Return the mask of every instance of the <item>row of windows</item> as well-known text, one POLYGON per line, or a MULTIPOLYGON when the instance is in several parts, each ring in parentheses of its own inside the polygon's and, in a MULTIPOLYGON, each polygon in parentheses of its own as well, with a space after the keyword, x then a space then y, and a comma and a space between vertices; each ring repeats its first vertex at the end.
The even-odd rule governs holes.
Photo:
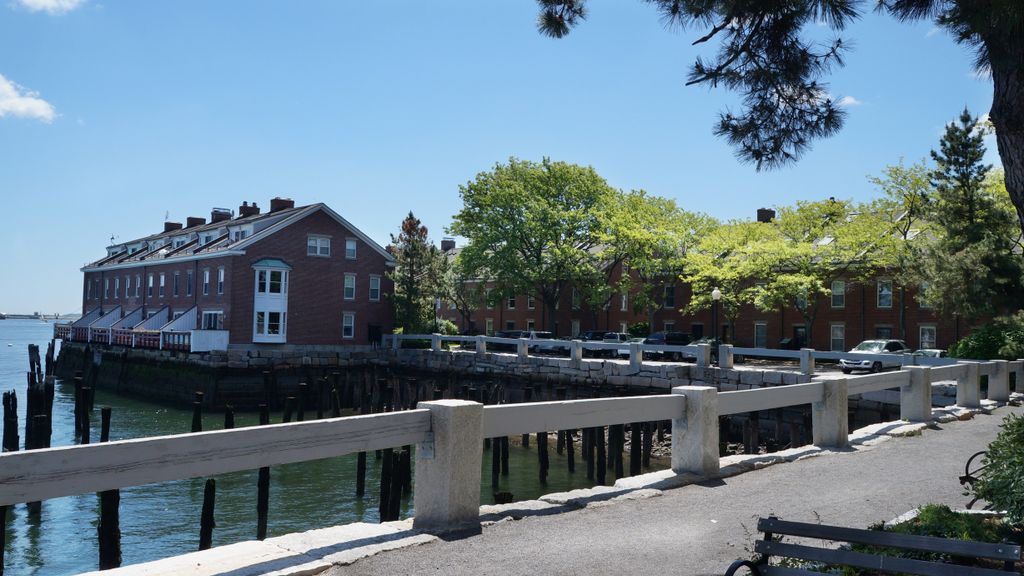
MULTIPOLYGON (((331 253, 331 237, 327 236, 311 235, 307 237, 307 255, 312 256, 317 256, 330 257, 331 253)), ((357 256, 357 243, 355 239, 348 237, 345 241, 345 259, 355 259, 357 256)))
MULTIPOLYGON (((121 290, 121 277, 113 277, 113 293, 111 297, 111 279, 106 277, 103 281, 103 288, 102 295, 104 299, 119 299, 123 293, 123 298, 140 297, 143 286, 143 280, 142 275, 134 275, 134 282, 132 276, 125 275, 124 280, 124 291, 121 290)), ((158 297, 162 298, 167 295, 167 273, 147 274, 145 287, 147 297, 153 297, 155 292, 158 297)), ((181 296, 181 272, 172 272, 171 277, 171 293, 173 297, 181 296)), ((86 299, 100 299, 99 283, 100 279, 86 284, 86 299), (98 286, 94 293, 93 284, 98 286)), ((216 293, 220 295, 224 294, 225 286, 225 268, 217 268, 216 281, 216 293)), ((211 269, 203 269, 202 295, 209 295, 211 290, 211 269)), ((192 296, 193 284, 193 271, 189 270, 185 272, 184 291, 184 296, 192 296)))
MULTIPOLYGON (((882 309, 888 309, 893 307, 893 282, 890 280, 878 280, 876 286, 876 307, 882 309)), ((834 280, 831 285, 831 308, 845 308, 846 282, 842 280, 834 280)), ((933 308, 925 302, 920 302, 920 308, 925 309, 933 308)), ((923 283, 920 287, 920 293, 923 293, 928 287, 927 283, 923 283)))
MULTIPOLYGON (((356 274, 346 273, 344 278, 343 293, 344 300, 355 300, 356 290, 356 274)), ((381 296, 381 276, 369 276, 369 301, 379 301, 381 296)))
MULTIPOLYGON (((274 338, 279 337, 283 338, 287 332, 287 311, 255 311, 254 316, 254 335, 258 338, 274 338)), ((342 339, 354 339, 355 314, 347 312, 342 315, 342 339)), ((211 321, 220 321, 220 316, 215 319, 211 318, 211 321)), ((204 325, 207 320, 206 313, 204 313, 204 325)))
MULTIPOLYGON (((675 286, 665 286, 663 294, 663 308, 675 308, 675 286)), ((581 305, 581 294, 578 289, 572 287, 571 298, 571 306, 573 310, 578 310, 581 305)), ((620 311, 628 311, 629 298, 627 293, 620 293, 620 311)), ((488 288, 486 292, 485 300, 487 309, 494 309, 494 301, 492 295, 493 289, 488 288)), ((516 309, 517 300, 516 296, 508 296, 506 303, 507 309, 512 310, 516 309)), ((527 309, 533 310, 537 307, 534 296, 527 296, 527 309)), ((454 303, 450 303, 450 308, 455 309, 454 303)), ((555 310, 559 308, 559 302, 556 302, 555 310)))

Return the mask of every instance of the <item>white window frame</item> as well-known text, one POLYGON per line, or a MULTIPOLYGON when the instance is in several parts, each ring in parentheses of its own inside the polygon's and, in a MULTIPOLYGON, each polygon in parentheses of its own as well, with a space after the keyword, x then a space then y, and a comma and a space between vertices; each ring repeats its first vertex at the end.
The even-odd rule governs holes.
POLYGON ((165 288, 166 284, 166 274, 162 271, 159 275, 159 289, 158 293, 160 298, 165 297, 166 292, 165 288))
POLYGON ((666 332, 670 332, 675 330, 675 321, 673 320, 666 320, 663 324, 663 330, 666 332))
POLYGON ((831 287, 831 307, 834 309, 845 309, 846 282, 843 280, 837 280, 832 280, 831 287), (837 304, 837 295, 839 299, 837 304))
POLYGON ((918 347, 924 349, 931 348, 933 349, 937 347, 937 326, 934 324, 921 324, 919 327, 919 334, 918 347), (932 334, 932 338, 929 345, 925 345, 924 333, 926 330, 930 330, 932 334))
POLYGON ((876 307, 879 309, 892 309, 894 296, 893 291, 893 284, 892 280, 886 279, 878 279, 876 287, 876 307), (889 301, 888 305, 882 305, 883 286, 888 286, 888 295, 889 301))
POLYGON ((113 298, 115 299, 119 299, 120 289, 120 277, 115 277, 114 280, 114 287, 113 298))
POLYGON ((103 295, 104 299, 108 299, 109 297, 109 278, 105 278, 104 281, 104 290, 103 295))
POLYGON ((307 256, 326 257, 331 257, 331 237, 322 235, 311 235, 313 234, 307 236, 307 256))
POLYGON ((620 294, 620 311, 628 311, 628 300, 629 300, 627 291, 620 294))
POLYGON ((152 298, 153 296, 154 280, 154 276, 151 272, 148 276, 147 298, 152 298))
POLYGON ((142 281, 142 276, 138 274, 135 277, 136 282, 135 285, 135 298, 139 298, 141 293, 142 281))
POLYGON ((225 276, 225 267, 218 267, 217 286, 217 294, 220 295, 224 294, 225 276))
POLYGON ((624 334, 628 333, 628 329, 627 322, 621 320, 620 325, 620 332, 624 334))
POLYGON ((203 279, 202 296, 209 296, 210 274, 210 269, 206 267, 203 271, 203 279))
POLYGON ((830 324, 830 351, 844 352, 846 351, 845 332, 845 323, 837 322, 830 324), (835 331, 838 327, 842 334, 842 338, 836 338, 835 331), (837 348, 837 339, 840 343, 837 348))
POLYGON ((666 309, 674 309, 676 306, 675 299, 676 301, 676 289, 675 285, 666 285, 663 290, 663 296, 662 307, 666 309), (671 304, 668 303, 668 296, 670 290, 672 294, 671 304))
POLYGON ((368 297, 371 302, 376 302, 380 301, 381 291, 381 276, 377 275, 371 275, 369 278, 369 292, 368 297))
POLYGON ((489 310, 493 310, 495 306, 493 305, 495 304, 492 298, 493 296, 493 288, 485 288, 485 307, 489 310))
POLYGON ((351 312, 344 312, 342 320, 342 338, 348 340, 355 339, 355 313, 351 312))
POLYGON ((222 310, 204 310, 201 315, 201 329, 206 330, 223 330, 223 316, 224 314, 222 310), (213 328, 208 327, 207 317, 216 316, 217 318, 213 328))
POLYGON ((492 336, 494 333, 494 319, 489 317, 485 319, 485 336, 492 336))
POLYGON ((526 330, 529 331, 534 331, 535 329, 535 320, 531 319, 527 319, 526 322, 526 330))
POLYGON ((920 283, 918 291, 918 298, 919 308, 922 309, 929 310, 934 309, 934 306, 924 300, 925 291, 930 287, 930 283, 926 281, 920 283))
POLYGON ((174 271, 172 278, 172 297, 178 297, 180 293, 180 271, 174 271))
POLYGON ((767 322, 754 322, 754 341, 753 343, 755 348, 767 348, 768 340, 768 327, 767 322), (763 340, 758 346, 758 328, 762 326, 764 331, 763 336, 763 340))
POLYGON ((356 274, 352 273, 344 273, 343 294, 343 299, 347 301, 355 300, 356 290, 356 274))
POLYGON ((131 291, 130 293, 131 283, 131 276, 126 274, 125 279, 125 291, 124 295, 125 299, 130 298, 131 291))
POLYGON ((346 238, 345 245, 345 258, 353 260, 357 258, 357 240, 354 238, 346 238))
POLYGON ((571 306, 573 310, 578 310, 581 306, 581 295, 579 290, 573 286, 571 296, 571 306))
POLYGON ((532 296, 527 296, 527 309, 532 310, 536 309, 535 308, 535 298, 532 296))
POLYGON ((513 294, 513 296, 509 296, 506 303, 509 310, 514 310, 516 307, 516 298, 513 294))
POLYGON ((193 291, 192 285, 193 281, 193 270, 187 270, 186 275, 186 296, 191 296, 193 291))

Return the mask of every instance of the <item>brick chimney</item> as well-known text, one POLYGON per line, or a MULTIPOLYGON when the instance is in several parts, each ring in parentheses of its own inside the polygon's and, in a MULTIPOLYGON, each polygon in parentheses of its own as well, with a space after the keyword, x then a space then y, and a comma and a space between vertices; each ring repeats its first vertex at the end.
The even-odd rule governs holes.
POLYGON ((762 208, 757 209, 757 222, 767 223, 773 221, 777 213, 772 209, 762 208))
POLYGON ((232 215, 230 210, 225 208, 213 208, 211 212, 210 224, 215 223, 230 219, 232 215))
POLYGON ((247 201, 243 201, 242 205, 239 207, 238 212, 239 218, 243 218, 260 214, 260 209, 254 201, 250 206, 247 201))
POLYGON ((270 212, 273 213, 281 210, 294 208, 294 202, 292 199, 276 197, 270 200, 270 212))
POLYGON ((441 250, 444 252, 448 252, 455 249, 456 245, 454 238, 443 238, 441 242, 441 250))
POLYGON ((196 226, 200 226, 206 224, 206 219, 201 217, 188 217, 186 220, 186 228, 191 228, 196 226))
POLYGON ((182 229, 182 224, 178 222, 174 222, 164 221, 164 232, 168 232, 182 229))

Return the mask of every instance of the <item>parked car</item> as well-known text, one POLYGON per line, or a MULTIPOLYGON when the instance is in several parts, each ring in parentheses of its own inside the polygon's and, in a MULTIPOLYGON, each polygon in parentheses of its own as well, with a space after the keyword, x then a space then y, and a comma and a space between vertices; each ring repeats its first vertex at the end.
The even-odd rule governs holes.
MULTIPOLYGON (((604 343, 610 343, 621 344, 628 343, 631 337, 628 333, 614 332, 606 332, 603 339, 604 343)), ((618 357, 618 350, 600 350, 602 356, 607 357, 618 357)), ((627 351, 627 357, 628 355, 628 349, 627 351)))
POLYGON ((940 349, 919 349, 914 352, 915 356, 916 355, 935 358, 943 358, 947 357, 947 351, 940 349))
MULTIPOLYGON (((523 337, 525 331, 519 330, 507 330, 503 331, 497 331, 494 333, 494 337, 501 338, 509 338, 518 339, 523 337)), ((490 351, 507 351, 516 352, 516 347, 514 344, 496 343, 492 343, 487 346, 490 351)))
POLYGON ((865 354, 892 355, 892 360, 867 359, 863 360, 845 358, 838 361, 843 374, 848 374, 855 370, 863 370, 875 373, 887 368, 899 368, 902 364, 900 356, 911 352, 911 349, 901 340, 879 339, 877 340, 867 340, 862 342, 849 351, 852 354, 865 354))
MULTIPOLYGON (((605 330, 589 330, 581 333, 573 339, 585 342, 600 342, 604 340, 604 335, 608 332, 605 330)), ((601 356, 604 351, 602 350, 592 350, 585 348, 583 350, 583 356, 586 357, 601 356)))
MULTIPOLYGON (((690 344, 690 337, 689 333, 669 331, 660 331, 649 335, 644 341, 645 344, 658 345, 663 345, 682 346, 690 344)), ((653 359, 681 360, 684 355, 682 352, 669 352, 647 351, 644 356, 653 359)))
POLYGON ((522 337, 531 341, 527 348, 529 352, 535 354, 566 355, 568 352, 568 344, 563 340, 555 339, 553 333, 548 331, 531 331, 522 337))
MULTIPOLYGON (((628 346, 616 350, 616 356, 619 358, 626 359, 630 358, 630 350, 628 346)), ((636 343, 644 343, 645 337, 631 337, 625 344, 636 343)))

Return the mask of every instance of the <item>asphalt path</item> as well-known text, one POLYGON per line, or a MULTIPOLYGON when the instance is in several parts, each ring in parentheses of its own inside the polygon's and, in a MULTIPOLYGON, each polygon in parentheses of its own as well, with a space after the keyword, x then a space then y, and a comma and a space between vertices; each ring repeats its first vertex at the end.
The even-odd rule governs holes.
POLYGON ((757 516, 773 514, 786 519, 859 527, 894 518, 924 503, 944 503, 956 508, 968 503, 957 480, 969 455, 985 448, 997 433, 1000 420, 1010 412, 1022 414, 1022 407, 1001 407, 989 415, 981 414, 969 421, 940 424, 918 436, 901 437, 853 452, 832 454, 777 465, 703 485, 692 485, 665 491, 664 495, 557 514, 500 522, 485 528, 480 535, 387 552, 327 571, 329 576, 423 574, 464 575, 602 575, 667 574, 688 576, 721 575, 733 559, 750 556, 757 516))

